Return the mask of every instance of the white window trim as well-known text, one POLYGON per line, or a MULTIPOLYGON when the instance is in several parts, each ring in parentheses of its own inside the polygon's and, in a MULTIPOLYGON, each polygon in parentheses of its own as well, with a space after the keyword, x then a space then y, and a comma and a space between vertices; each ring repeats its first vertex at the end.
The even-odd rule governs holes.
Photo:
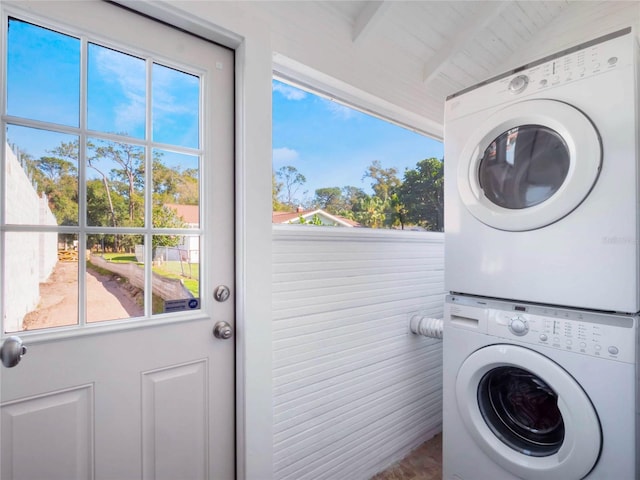
POLYGON ((431 120, 401 108, 387 101, 298 62, 279 53, 273 53, 273 62, 274 78, 283 81, 308 92, 381 119, 412 131, 422 134, 439 141, 443 141, 444 135, 443 124, 431 120))

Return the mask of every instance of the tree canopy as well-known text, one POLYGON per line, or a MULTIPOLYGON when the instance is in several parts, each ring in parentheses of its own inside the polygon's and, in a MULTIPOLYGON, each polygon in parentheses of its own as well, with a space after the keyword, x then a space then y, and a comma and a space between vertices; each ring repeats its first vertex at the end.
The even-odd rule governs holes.
POLYGON ((417 162, 415 169, 406 169, 401 180, 395 167, 384 168, 379 160, 374 160, 367 168, 361 179, 371 179, 372 195, 367 194, 363 189, 352 186, 332 186, 316 189, 314 197, 309 201, 302 201, 296 197, 296 193, 306 182, 306 177, 293 166, 281 167, 273 176, 272 198, 274 211, 293 210, 300 205, 308 209, 321 208, 329 213, 342 216, 357 221, 363 226, 373 228, 418 228, 434 231, 444 231, 443 159, 428 158, 417 162))
MULTIPOLYGON (((131 144, 102 140, 89 140, 87 144, 85 181, 86 203, 86 221, 88 226, 99 227, 144 227, 145 156, 143 148, 131 144)), ((38 194, 46 196, 49 206, 59 225, 79 225, 79 142, 75 141, 61 144, 37 160, 27 153, 20 154, 23 165, 38 194)), ((163 160, 163 155, 156 151, 152 160, 152 225, 156 228, 186 228, 185 224, 174 209, 168 208, 166 204, 198 205, 199 200, 198 169, 183 169, 178 166, 172 166, 163 160)), ((89 235, 88 242, 99 242, 117 250, 132 250, 135 243, 142 243, 142 235, 113 235, 106 229, 104 234, 89 235)), ((153 235, 154 246, 160 244, 174 246, 178 244, 179 237, 171 235, 153 235)))

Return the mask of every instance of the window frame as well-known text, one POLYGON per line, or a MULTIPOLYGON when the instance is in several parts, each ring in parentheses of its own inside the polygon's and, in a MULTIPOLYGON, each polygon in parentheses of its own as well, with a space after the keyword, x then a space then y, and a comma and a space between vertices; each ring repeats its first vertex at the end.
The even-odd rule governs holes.
POLYGON ((0 118, 2 126, 0 136, 3 146, 0 173, 0 198, 4 200, 6 192, 5 157, 8 124, 76 136, 79 140, 78 163, 78 226, 58 226, 6 224, 5 207, 0 208, 0 284, 4 284, 5 268, 5 235, 9 233, 51 232, 58 234, 76 234, 78 241, 78 312, 77 323, 67 326, 5 332, 4 305, 5 289, 0 290, 0 339, 16 334, 29 339, 30 343, 45 342, 50 340, 127 329, 143 328, 155 324, 177 323, 201 319, 208 316, 208 300, 204 294, 202 278, 207 254, 202 251, 206 244, 204 237, 210 228, 202 210, 206 198, 204 181, 207 177, 206 153, 207 149, 206 124, 207 73, 203 69, 173 60, 144 48, 136 48, 51 18, 37 15, 12 5, 7 5, 2 8, 1 54, 4 65, 0 79, 0 118), (86 274, 86 252, 88 235, 99 234, 134 234, 143 236, 145 245, 152 245, 153 235, 173 235, 196 236, 200 238, 200 266, 199 305, 197 309, 165 313, 152 313, 152 248, 145 248, 144 277, 144 312, 143 316, 87 322, 86 274), (86 165, 87 139, 96 139, 126 143, 144 148, 145 167, 152 166, 154 148, 198 157, 198 192, 199 228, 160 228, 152 226, 153 194, 153 168, 144 168, 144 227, 112 227, 87 225, 86 165), (80 39, 80 100, 79 123, 77 127, 7 115, 7 94, 8 24, 10 18, 80 39), (142 139, 87 129, 88 46, 89 42, 145 60, 145 137, 142 139), (199 78, 198 148, 190 148, 153 141, 151 72, 155 63, 199 78))

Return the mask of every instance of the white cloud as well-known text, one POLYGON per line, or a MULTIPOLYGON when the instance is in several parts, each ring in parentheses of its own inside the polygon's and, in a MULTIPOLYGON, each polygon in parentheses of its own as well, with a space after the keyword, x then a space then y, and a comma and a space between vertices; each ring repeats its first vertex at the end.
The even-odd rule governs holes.
POLYGON ((274 163, 278 163, 293 162, 299 158, 299 154, 296 150, 285 147, 280 147, 282 148, 277 148, 273 149, 272 157, 274 163))
POLYGON ((345 120, 352 118, 356 115, 357 111, 353 109, 336 102, 328 100, 324 100, 324 105, 331 113, 334 118, 345 120))
POLYGON ((279 92, 280 94, 288 100, 292 100, 297 101, 306 98, 306 93, 303 91, 293 87, 280 83, 273 83, 273 91, 279 92))
POLYGON ((106 80, 120 85, 123 97, 114 107, 116 127, 120 130, 129 130, 144 125, 146 96, 145 64, 143 60, 105 48, 99 48, 95 57, 99 74, 106 80))

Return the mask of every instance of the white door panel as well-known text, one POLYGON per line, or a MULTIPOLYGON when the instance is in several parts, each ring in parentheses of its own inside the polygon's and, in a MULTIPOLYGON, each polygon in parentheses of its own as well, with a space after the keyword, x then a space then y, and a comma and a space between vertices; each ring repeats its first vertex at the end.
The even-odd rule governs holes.
MULTIPOLYGON (((91 49, 137 62, 146 81, 146 110, 137 133, 126 132, 127 137, 109 127, 97 127, 102 119, 88 111, 103 100, 92 83, 80 89, 78 125, 48 119, 44 103, 42 119, 3 103, 3 141, 31 132, 52 134, 55 144, 77 142, 76 172, 78 222, 60 221, 59 211, 48 196, 54 219, 42 225, 10 210, 14 184, 8 168, 18 169, 11 146, 3 147, 0 229, 3 337, 19 335, 28 351, 14 368, 1 367, 0 472, 1 479, 235 479, 234 338, 225 341, 212 335, 214 323, 224 321, 234 328, 234 291, 225 302, 214 301, 213 289, 220 284, 234 286, 233 135, 233 52, 104 2, 3 2, 3 56, 7 55, 7 26, 10 17, 19 28, 23 22, 66 34, 81 44, 80 69, 91 68, 91 49), (116 177, 98 176, 97 154, 90 163, 91 144, 124 145, 140 157, 136 198, 116 185, 116 177), (132 201, 121 210, 132 221, 118 223, 113 206, 108 222, 88 213, 94 206, 89 184, 93 183, 132 201), (123 292, 116 284, 127 278, 127 271, 135 271, 128 283, 138 310, 121 300, 123 313, 107 313, 107 293, 94 293, 97 280, 110 292, 123 292), (155 83, 175 75, 195 81, 200 96, 177 101, 169 97, 179 91, 157 91, 155 83), (46 293, 57 286, 52 276, 62 263, 71 274, 76 295, 61 301, 58 293, 46 293), (171 115, 176 129, 197 140, 173 145, 170 130, 153 122, 171 115), (24 258, 20 246, 45 243, 57 238, 58 259, 45 249, 29 249, 35 257, 24 258), (160 182, 172 185, 184 178, 196 181, 166 199, 160 182), (162 208, 181 220, 173 226, 159 222, 155 208, 162 208), (29 321, 48 321, 64 310, 66 317, 29 329, 29 321), (92 256, 111 269, 110 274, 89 265, 92 256), (35 300, 20 294, 20 288, 39 290, 35 300), (190 117, 199 121, 186 132, 190 117), (162 273, 175 264, 178 270, 172 274, 162 273), (113 257, 120 253, 128 258, 124 263, 113 257), (14 260, 23 257, 24 269, 14 260), (186 217, 195 211, 195 220, 186 217)), ((119 79, 114 59, 103 81, 119 79)), ((95 73, 80 73, 81 83, 95 73)), ((113 126, 126 119, 115 116, 113 126)), ((3 77, 3 92, 10 79, 3 77)), ((135 100, 145 102, 145 94, 135 100)))

